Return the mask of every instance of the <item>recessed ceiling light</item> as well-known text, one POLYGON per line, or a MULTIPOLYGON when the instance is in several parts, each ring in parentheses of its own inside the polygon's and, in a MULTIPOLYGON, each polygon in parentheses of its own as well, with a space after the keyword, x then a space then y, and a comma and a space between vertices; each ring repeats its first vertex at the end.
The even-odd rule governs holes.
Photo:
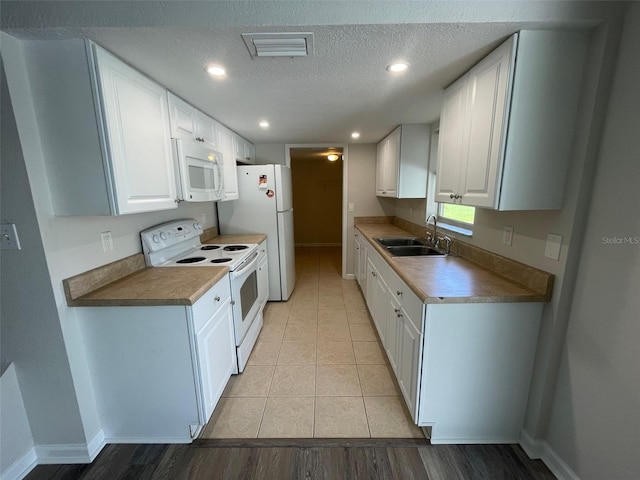
POLYGON ((358 132, 353 132, 351 135, 352 138, 356 139, 360 137, 360 133, 358 132))
POLYGON ((327 156, 327 159, 332 162, 337 161, 339 158, 340 157, 336 154, 331 154, 327 156))
POLYGON ((269 127, 270 125, 268 121, 260 121, 258 125, 262 128, 265 129, 269 127))
POLYGON ((397 62, 389 65, 385 68, 391 73, 399 73, 403 72, 407 70, 409 66, 407 63, 403 62, 397 62))
POLYGON ((221 77, 226 75, 226 71, 223 66, 217 65, 211 65, 206 67, 206 72, 213 76, 217 77, 221 77))

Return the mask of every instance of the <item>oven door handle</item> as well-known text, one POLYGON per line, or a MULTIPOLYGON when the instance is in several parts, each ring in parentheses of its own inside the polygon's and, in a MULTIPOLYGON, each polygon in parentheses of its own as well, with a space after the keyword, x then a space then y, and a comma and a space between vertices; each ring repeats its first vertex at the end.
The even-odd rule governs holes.
POLYGON ((232 273, 236 274, 247 267, 252 263, 257 263, 257 257, 259 252, 257 251, 252 254, 239 265, 232 273))

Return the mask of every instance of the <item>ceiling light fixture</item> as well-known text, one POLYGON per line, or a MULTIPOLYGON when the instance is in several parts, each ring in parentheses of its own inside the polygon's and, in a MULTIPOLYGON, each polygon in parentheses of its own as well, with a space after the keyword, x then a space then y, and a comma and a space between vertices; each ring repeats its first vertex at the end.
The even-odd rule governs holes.
POLYGON ((353 132, 351 135, 352 138, 356 139, 360 137, 360 133, 358 132, 353 132))
POLYGON ((390 64, 385 69, 391 73, 401 73, 407 70, 409 66, 409 64, 404 62, 398 62, 390 64))
POLYGON ((261 121, 257 124, 262 128, 265 129, 269 128, 270 125, 268 121, 261 121))
POLYGON ((215 77, 221 77, 226 75, 226 71, 223 66, 217 65, 211 65, 206 67, 206 72, 215 77))
POLYGON ((336 154, 329 154, 327 157, 328 160, 332 162, 337 161, 339 158, 340 157, 336 154))

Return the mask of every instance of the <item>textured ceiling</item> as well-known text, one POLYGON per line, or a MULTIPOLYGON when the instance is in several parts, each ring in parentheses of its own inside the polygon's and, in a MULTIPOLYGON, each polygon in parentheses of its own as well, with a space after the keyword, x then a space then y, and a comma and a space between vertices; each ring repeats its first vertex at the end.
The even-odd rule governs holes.
POLYGON ((423 123, 438 120, 443 88, 509 35, 522 28, 588 28, 610 13, 609 6, 593 2, 315 2, 308 1, 288 2, 41 2, 22 2, 3 2, 2 30, 28 38, 49 38, 80 36, 92 39, 156 80, 169 89, 255 143, 349 143, 352 130, 360 131, 360 143, 377 142, 400 123, 423 123), (314 56, 309 58, 252 59, 241 37, 242 32, 307 31, 314 33, 314 56), (221 63, 227 68, 228 77, 217 81, 206 74, 203 68, 210 63, 221 63), (402 76, 391 76, 384 68, 398 58, 412 65, 402 76), (257 121, 267 119, 272 126, 267 130, 259 129, 257 121))

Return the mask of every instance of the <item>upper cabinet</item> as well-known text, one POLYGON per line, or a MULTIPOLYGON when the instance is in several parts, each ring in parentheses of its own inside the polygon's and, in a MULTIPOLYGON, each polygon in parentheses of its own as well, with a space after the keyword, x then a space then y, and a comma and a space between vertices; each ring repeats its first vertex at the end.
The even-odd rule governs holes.
POLYGON ((234 138, 235 134, 221 124, 217 124, 218 146, 218 151, 222 154, 224 183, 224 197, 220 201, 234 200, 239 198, 238 191, 237 171, 234 150, 234 138))
POLYGON ((564 188, 573 141, 573 134, 580 97, 580 89, 588 43, 584 32, 523 31, 515 34, 445 90, 443 106, 441 111, 435 201, 462 204, 501 210, 541 210, 562 208, 564 188))
POLYGON ((90 42, 75 39, 67 40, 29 42, 25 49, 31 91, 55 215, 117 215, 176 208, 176 184, 170 138, 169 117, 166 90, 120 60, 90 42))
POLYGON ((169 91, 168 95, 171 129, 171 134, 172 138, 178 138, 193 141, 201 142, 215 149, 218 149, 216 123, 214 119, 206 115, 170 92, 169 91))
POLYGON ((234 133, 234 153, 236 161, 242 164, 255 164, 255 146, 246 140, 242 137, 234 133))
POLYGON ((408 124, 399 126, 382 140, 377 146, 376 187, 376 195, 397 198, 425 198, 427 186, 430 134, 430 126, 423 124, 408 124))

